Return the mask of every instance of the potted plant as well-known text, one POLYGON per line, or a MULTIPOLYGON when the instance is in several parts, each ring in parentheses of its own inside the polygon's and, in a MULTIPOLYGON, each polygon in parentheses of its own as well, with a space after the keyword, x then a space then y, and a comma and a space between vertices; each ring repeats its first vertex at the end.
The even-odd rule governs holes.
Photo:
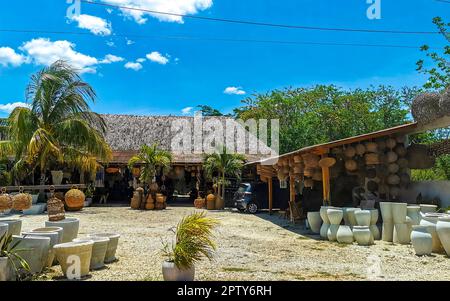
POLYGON ((205 212, 198 212, 183 218, 175 229, 170 229, 176 235, 175 242, 171 244, 167 243, 163 243, 163 251, 167 259, 162 266, 163 277, 165 281, 193 281, 195 276, 195 263, 199 261, 204 257, 211 260, 216 249, 215 243, 212 239, 212 231, 218 224, 218 220, 206 216, 205 212))
POLYGON ((12 235, 9 235, 5 232, 0 238, 0 281, 12 281, 19 277, 19 280, 22 272, 29 272, 30 268, 28 264, 17 252, 24 251, 17 248, 19 242, 12 243, 12 235))
POLYGON ((95 189, 94 185, 90 184, 89 184, 85 192, 85 207, 88 207, 92 205, 92 199, 94 195, 95 189))

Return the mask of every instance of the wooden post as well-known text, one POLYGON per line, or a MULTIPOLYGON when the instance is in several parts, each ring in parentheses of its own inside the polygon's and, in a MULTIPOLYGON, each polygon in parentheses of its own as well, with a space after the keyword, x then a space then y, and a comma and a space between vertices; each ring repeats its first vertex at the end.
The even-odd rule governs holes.
POLYGON ((336 162, 337 161, 333 158, 327 157, 326 153, 325 155, 322 155, 322 158, 319 162, 319 166, 321 166, 322 170, 323 191, 323 196, 324 204, 327 205, 331 205, 330 186, 330 172, 329 168, 335 164, 336 162))
POLYGON ((290 183, 289 181, 290 191, 290 201, 291 203, 295 203, 295 178, 292 176, 291 175, 289 179, 290 183))
POLYGON ((267 179, 268 183, 268 192, 269 210, 269 214, 272 215, 273 207, 273 184, 272 177, 268 177, 267 179))

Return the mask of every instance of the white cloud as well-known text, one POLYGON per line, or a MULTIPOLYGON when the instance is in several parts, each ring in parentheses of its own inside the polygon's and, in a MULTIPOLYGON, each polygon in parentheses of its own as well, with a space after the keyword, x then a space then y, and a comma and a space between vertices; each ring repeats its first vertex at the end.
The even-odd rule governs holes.
POLYGON ((135 61, 141 63, 142 63, 146 61, 146 59, 144 58, 139 58, 135 61))
POLYGON ((109 64, 117 62, 121 62, 124 61, 124 58, 110 54, 107 54, 104 59, 99 62, 99 63, 104 64, 109 64))
POLYGON ((227 87, 224 91, 225 94, 232 95, 245 95, 246 93, 246 91, 242 90, 242 87, 227 87))
POLYGON ((27 62, 27 58, 24 55, 16 53, 15 50, 9 47, 0 47, 0 65, 4 67, 6 67, 9 65, 14 66, 12 67, 17 67, 27 62))
POLYGON ((114 47, 115 45, 116 44, 112 41, 108 41, 107 40, 106 45, 110 47, 114 47))
MULTIPOLYGON (((213 0, 137 0, 102 0, 102 2, 114 5, 146 10, 150 10, 185 15, 186 14, 192 15, 209 8, 213 5, 213 0)), ((149 12, 125 9, 121 9, 122 14, 127 17, 129 17, 139 24, 145 24, 149 20, 145 17, 149 16, 165 22, 172 22, 183 23, 183 19, 181 16, 157 14, 149 12)))
POLYGON ((126 43, 127 45, 131 45, 135 43, 134 41, 130 40, 127 38, 126 39, 126 43))
POLYGON ((189 115, 192 111, 194 108, 192 107, 187 107, 181 110, 181 111, 183 115, 189 115))
POLYGON ((8 114, 12 112, 15 108, 20 107, 30 107, 29 104, 21 102, 16 102, 12 103, 0 104, 0 112, 8 113, 8 114))
POLYGON ((164 65, 168 63, 169 61, 169 56, 167 55, 165 56, 158 52, 154 51, 146 55, 147 59, 148 59, 153 62, 164 65))
POLYGON ((128 62, 123 66, 127 69, 131 69, 135 71, 138 71, 142 69, 143 67, 141 63, 137 62, 128 62))
POLYGON ((83 54, 74 50, 76 45, 66 40, 60 40, 53 42, 45 38, 38 38, 24 43, 20 49, 26 52, 35 64, 48 66, 58 60, 63 60, 81 72, 79 73, 96 73, 96 66, 100 62, 94 57, 83 54))
POLYGON ((112 32, 111 25, 107 20, 94 16, 84 14, 80 14, 82 15, 75 16, 70 19, 78 22, 78 27, 82 29, 86 29, 96 35, 105 36, 111 35, 112 32))

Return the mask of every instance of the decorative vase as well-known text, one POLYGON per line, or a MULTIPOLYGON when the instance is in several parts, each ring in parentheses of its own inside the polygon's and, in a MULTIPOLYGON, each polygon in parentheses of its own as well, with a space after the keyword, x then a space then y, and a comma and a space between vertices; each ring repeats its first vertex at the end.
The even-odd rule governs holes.
POLYGON ((109 238, 109 243, 108 241, 107 249, 104 262, 107 263, 111 263, 115 261, 116 261, 116 256, 115 256, 118 245, 120 234, 114 233, 97 233, 95 234, 89 234, 88 236, 89 238, 94 237, 109 238))
POLYGON ((379 210, 377 209, 365 209, 369 211, 370 211, 371 214, 370 225, 376 225, 378 223, 379 215, 379 210))
POLYGON ((436 225, 436 231, 445 251, 448 256, 450 256, 450 215, 445 216, 439 217, 438 221, 436 225))
POLYGON ((322 221, 320 216, 320 212, 308 212, 307 214, 307 218, 311 231, 315 234, 319 234, 320 232, 322 221))
POLYGON ((66 218, 60 221, 46 221, 45 223, 45 227, 59 227, 63 228, 62 243, 72 242, 72 240, 76 238, 78 234, 79 226, 79 219, 77 218, 66 218))
POLYGON ((215 196, 215 201, 214 205, 216 210, 223 210, 225 206, 225 204, 223 198, 219 196, 217 196, 216 198, 215 196))
POLYGON ((357 222, 355 214, 357 212, 362 210, 359 208, 349 208, 345 211, 347 211, 348 218, 350 226, 352 227, 357 225, 357 222))
POLYGON ((206 204, 207 210, 214 210, 215 208, 215 200, 210 200, 212 199, 208 200, 210 201, 206 200, 206 204))
POLYGON ((54 247, 56 254, 57 259, 60 264, 63 273, 67 278, 72 279, 78 279, 85 276, 89 274, 90 268, 90 263, 92 254, 92 250, 94 242, 92 241, 78 242, 69 242, 55 245, 54 247), (79 275, 68 275, 68 268, 75 263, 72 260, 72 256, 76 256, 79 261, 80 265, 79 275))
POLYGON ((7 236, 14 235, 20 235, 22 227, 22 220, 16 219, 0 219, 0 223, 3 223, 8 224, 8 229, 7 236))
POLYGON ((371 218, 371 212, 368 210, 361 210, 359 211, 355 211, 355 216, 357 223, 358 226, 370 226, 371 218))
POLYGON ((381 238, 380 229, 379 231, 378 225, 374 224, 375 225, 370 225, 370 227, 369 227, 372 234, 373 239, 376 240, 380 240, 381 238))
POLYGON ((322 239, 328 239, 328 230, 330 226, 330 224, 324 223, 322 223, 322 225, 320 229, 320 235, 322 239))
POLYGON ((331 225, 340 225, 341 222, 343 218, 343 210, 341 209, 336 209, 331 208, 327 209, 327 215, 331 225))
MULTIPOLYGON (((21 256, 28 264, 30 268, 30 271, 32 274, 41 273, 43 269, 47 262, 48 255, 50 246, 50 238, 48 237, 33 236, 21 235, 12 235, 12 245, 16 245, 17 250, 17 254, 21 256)), ((16 266, 18 266, 18 262, 15 262, 16 266)))
POLYGON ((162 265, 162 269, 163 277, 165 281, 194 281, 195 275, 195 268, 193 265, 191 268, 187 269, 180 269, 172 262, 165 261, 162 265))
POLYGON ((408 224, 404 223, 402 224, 394 224, 393 241, 394 243, 401 244, 409 244, 410 242, 410 233, 409 229, 408 224))
POLYGON ((393 238, 394 224, 389 222, 384 222, 382 226, 382 241, 391 242, 393 242, 393 238))
POLYGON ((382 217, 383 223, 391 223, 393 222, 392 207, 392 203, 388 202, 380 202, 380 209, 382 217))
POLYGON ((324 224, 330 224, 329 217, 328 219, 327 211, 329 207, 327 206, 322 206, 320 209, 320 216, 324 224))
POLYGON ((84 206, 85 198, 85 194, 75 186, 73 186, 72 189, 67 192, 64 197, 66 206, 68 211, 77 211, 81 210, 84 206))
POLYGON ((354 226, 353 229, 353 234, 355 241, 359 244, 357 245, 366 246, 370 245, 371 239, 371 232, 369 227, 367 226, 354 226))
POLYGON ((423 214, 430 213, 435 213, 437 210, 438 205, 424 204, 420 204, 420 212, 425 213, 423 214))
POLYGON ((22 234, 27 237, 46 237, 50 238, 50 241, 48 253, 46 254, 46 258, 44 267, 51 267, 53 264, 55 256, 55 252, 53 248, 56 244, 59 244, 59 238, 60 234, 57 232, 27 232, 22 234))
POLYGON ((338 224, 331 224, 328 229, 327 233, 327 237, 329 241, 337 241, 337 233, 339 229, 340 225, 338 224))
POLYGON ((420 256, 425 255, 431 255, 432 251, 432 244, 433 239, 432 238, 432 234, 428 231, 428 227, 426 226, 415 225, 412 227, 411 238, 411 242, 415 251, 416 255, 420 256))
POLYGON ((411 218, 411 224, 412 226, 421 224, 420 223, 421 218, 420 213, 420 206, 407 206, 407 216, 411 218))
POLYGON ((341 226, 340 226, 337 232, 336 237, 337 241, 342 244, 350 244, 354 241, 352 229, 351 230, 350 226, 343 225, 341 226))
POLYGON ((392 203, 392 207, 393 223, 396 224, 401 224, 405 223, 406 218, 407 214, 407 204, 405 203, 392 203))
POLYGON ((443 216, 442 214, 434 213, 427 213, 423 215, 420 224, 421 226, 425 226, 428 228, 428 232, 432 235, 432 251, 435 253, 439 253, 443 251, 443 247, 436 231, 436 225, 438 221, 439 217, 443 216))
POLYGON ((194 202, 194 204, 195 208, 200 209, 204 209, 205 207, 205 199, 201 198, 197 198, 194 202))
POLYGON ((109 237, 92 237, 94 236, 87 238, 78 238, 73 240, 73 242, 80 242, 78 243, 93 241, 92 253, 90 263, 90 268, 91 270, 95 270, 103 268, 105 266, 104 261, 105 263, 105 258, 109 241, 109 237))
POLYGON ((52 180, 53 185, 61 185, 63 178, 63 171, 61 170, 53 170, 52 172, 51 170, 52 180))

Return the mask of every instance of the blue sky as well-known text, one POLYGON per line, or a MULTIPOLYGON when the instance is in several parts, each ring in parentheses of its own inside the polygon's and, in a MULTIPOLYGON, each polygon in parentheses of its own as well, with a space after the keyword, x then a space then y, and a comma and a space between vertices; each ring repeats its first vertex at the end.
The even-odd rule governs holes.
MULTIPOLYGON (((371 85, 388 84, 398 87, 424 84, 424 77, 415 72, 415 62, 424 55, 417 49, 378 48, 360 47, 213 41, 208 39, 271 40, 307 42, 388 44, 419 46, 425 43, 438 47, 444 47, 444 39, 437 35, 418 35, 321 31, 265 27, 207 21, 163 15, 154 15, 82 3, 80 16, 67 17, 66 11, 69 5, 63 0, 42 0, 38 1, 11 1, 0 10, 0 29, 19 29, 86 33, 82 35, 45 33, 12 33, 0 32, 0 116, 5 116, 14 103, 25 102, 25 88, 31 74, 58 58, 64 58, 84 71, 82 77, 94 87, 99 97, 93 109, 101 113, 146 114, 192 114, 190 107, 207 104, 227 112, 239 105, 241 100, 253 93, 291 86, 308 86, 316 84, 336 84, 346 88, 367 87, 371 85), (196 39, 172 39, 176 36, 192 37, 196 39)), ((381 0, 381 20, 368 20, 366 13, 368 5, 365 0, 244 0, 96 0, 100 2, 199 16, 321 27, 389 29, 412 31, 436 31, 431 19, 438 15, 450 20, 450 4, 431 0, 381 0)))

